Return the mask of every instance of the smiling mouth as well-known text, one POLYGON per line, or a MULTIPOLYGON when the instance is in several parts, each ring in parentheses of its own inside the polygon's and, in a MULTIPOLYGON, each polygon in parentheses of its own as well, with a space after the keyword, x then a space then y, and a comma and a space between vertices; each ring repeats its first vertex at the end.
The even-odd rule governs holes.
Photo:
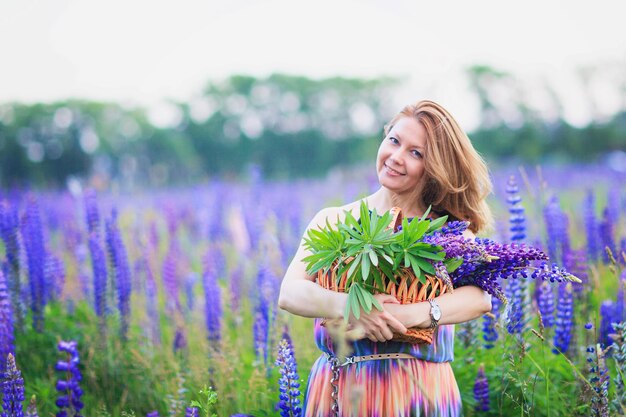
POLYGON ((398 175, 406 175, 402 173, 401 173, 394 169, 390 167, 385 163, 384 166, 389 170, 398 175))

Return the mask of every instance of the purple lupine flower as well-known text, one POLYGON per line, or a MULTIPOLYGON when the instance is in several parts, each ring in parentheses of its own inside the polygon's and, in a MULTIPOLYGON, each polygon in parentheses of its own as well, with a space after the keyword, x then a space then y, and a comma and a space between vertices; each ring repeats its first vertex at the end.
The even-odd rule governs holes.
POLYGON ((153 272, 149 262, 149 258, 146 253, 143 258, 144 270, 146 274, 146 282, 145 286, 146 296, 146 307, 149 320, 151 337, 153 344, 158 345, 161 343, 160 334, 160 320, 158 319, 159 315, 157 303, 157 293, 158 291, 153 272))
POLYGON ((97 195, 95 189, 87 189, 84 193, 85 217, 87 226, 87 230, 89 234, 95 233, 99 235, 100 233, 100 216, 97 201, 97 195))
POLYGON ((51 288, 47 293, 48 299, 47 301, 57 300, 62 294, 65 281, 65 268, 62 260, 57 256, 49 252, 46 258, 46 263, 44 268, 45 280, 51 288))
POLYGON ((23 222, 22 227, 22 234, 24 238, 24 245, 26 250, 29 276, 30 286, 30 305, 33 316, 33 326, 36 331, 43 332, 43 311, 47 300, 46 293, 48 286, 45 281, 45 273, 44 268, 46 255, 41 217, 38 203, 34 196, 30 196, 28 200, 23 222))
POLYGON ((562 264, 571 248, 568 228, 569 224, 568 216, 561 210, 558 198, 553 196, 544 209, 544 218, 546 227, 547 237, 546 245, 549 258, 554 262, 562 264))
POLYGON ((107 302, 106 303, 107 281, 107 271, 105 254, 101 244, 100 237, 98 233, 93 232, 89 234, 88 243, 89 249, 91 256, 93 275, 94 306, 96 314, 101 318, 103 318, 106 312, 107 302))
POLYGON ((36 396, 32 395, 31 399, 25 413, 25 417, 39 417, 36 404, 36 396))
POLYGON ((593 395, 591 399, 591 415, 595 417, 609 417, 608 389, 609 381, 608 371, 606 367, 604 351, 600 343, 593 346, 587 346, 587 361, 589 364, 589 381, 593 387, 593 395))
POLYGON ((171 245, 163 264, 163 281, 167 296, 166 304, 168 311, 181 311, 181 306, 179 294, 178 275, 178 251, 171 245))
POLYGON ((484 369, 484 365, 481 364, 478 371, 474 386, 475 411, 480 412, 486 412, 490 411, 489 388, 488 380, 485 373, 484 369))
POLYGON ((608 207, 603 211, 603 217, 601 223, 600 221, 599 230, 600 239, 602 247, 603 259, 605 263, 609 263, 610 261, 608 254, 606 252, 606 248, 610 249, 613 254, 616 255, 615 230, 615 221, 608 207))
POLYGON ((6 258, 10 267, 5 276, 15 314, 16 323, 19 328, 23 326, 24 318, 22 313, 23 307, 20 295, 21 291, 20 274, 21 269, 20 260, 19 227, 19 220, 17 210, 6 201, 0 201, 0 236, 4 242, 6 258))
POLYGON ((597 261, 601 252, 598 232, 599 230, 598 223, 595 214, 595 197, 593 191, 589 190, 584 201, 583 211, 585 231, 586 233, 586 242, 587 254, 590 260, 594 262, 597 261))
POLYGON ((506 325, 507 331, 511 334, 516 334, 521 335, 526 323, 525 315, 524 313, 525 309, 524 302, 525 304, 524 289, 521 284, 521 279, 513 279, 508 282, 507 288, 509 301, 509 305, 507 306, 506 325))
POLYGON ((579 250, 570 250, 564 261, 565 268, 573 275, 579 278, 581 282, 579 283, 573 283, 573 289, 576 295, 581 296, 587 287, 589 281, 588 276, 588 262, 583 248, 579 250))
POLYGON ((15 347, 14 343, 15 339, 14 333, 13 310, 7 289, 6 280, 2 270, 0 270, 0 363, 6 363, 9 354, 15 354, 15 347))
POLYGON ((609 346, 611 343, 610 333, 611 334, 613 330, 613 324, 618 323, 615 318, 615 303, 611 300, 606 300, 601 303, 600 308, 600 320, 599 342, 604 346, 609 346))
POLYGON ((257 276, 256 286, 258 293, 257 301, 254 313, 255 320, 253 329, 255 350, 258 359, 263 359, 266 364, 267 362, 268 351, 267 350, 269 337, 270 319, 270 303, 272 299, 272 295, 273 287, 271 281, 271 276, 268 266, 262 265, 259 269, 257 276))
POLYGON ((56 370, 63 373, 63 377, 56 382, 56 390, 60 393, 56 403, 59 408, 59 412, 55 415, 58 417, 82 417, 80 411, 84 406, 81 400, 83 392, 80 386, 80 381, 83 379, 79 367, 80 360, 76 341, 60 341, 57 346, 59 351, 65 353, 65 358, 57 362, 55 366, 56 370))
POLYGON ((521 197, 519 194, 519 189, 514 176, 510 176, 506 189, 507 197, 507 201, 509 205, 509 211, 510 215, 509 219, 510 225, 510 240, 514 242, 521 241, 526 238, 526 219, 524 213, 524 208, 521 203, 521 197))
POLYGON ((198 280, 198 275, 195 271, 190 271, 186 276, 184 280, 183 285, 185 295, 186 305, 186 310, 190 312, 193 311, 195 304, 195 295, 194 288, 198 280))
POLYGON ((230 275, 229 284, 229 290, 231 297, 231 308, 233 312, 237 312, 239 310, 240 304, 243 281, 243 269, 240 265, 232 271, 230 275))
POLYGON ((537 294, 537 303, 541 316, 544 327, 549 328, 553 327, 555 323, 554 313, 555 309, 554 300, 554 294, 551 286, 547 282, 543 281, 544 282, 538 283, 537 294))
POLYGON ((9 353, 6 359, 6 370, 4 373, 4 379, 2 383, 3 401, 2 405, 3 409, 2 417, 23 417, 23 407, 22 403, 25 399, 24 392, 24 382, 20 372, 17 367, 13 354, 9 353))
POLYGON ((293 350, 287 341, 283 339, 279 344, 278 349, 278 355, 275 363, 279 370, 281 376, 279 380, 279 405, 281 417, 296 417, 301 416, 302 412, 300 396, 300 379, 298 374, 296 361, 293 350))
POLYGON ((495 347, 495 343, 499 338, 497 326, 499 321, 501 301, 496 297, 492 297, 491 302, 492 306, 491 313, 483 316, 483 332, 484 348, 489 349, 495 347))
POLYGON ((208 340, 217 347, 221 338, 221 319, 222 313, 221 290, 217 281, 218 267, 215 263, 215 253, 213 247, 206 252, 204 259, 203 284, 205 299, 205 312, 208 340))
POLYGON ((186 407, 185 416, 186 417, 199 417, 199 409, 196 407, 186 407))
POLYGON ((570 346, 570 342, 573 328, 573 299, 571 283, 559 284, 559 294, 556 309, 556 315, 554 343, 553 353, 558 354, 559 351, 565 354, 568 350, 570 346))
POLYGON ((154 410, 155 411, 148 412, 146 415, 146 417, 160 417, 158 411, 154 410))
POLYGON ((107 247, 110 259, 110 264, 114 273, 117 295, 118 309, 120 313, 120 336, 122 340, 126 340, 128 330, 130 314, 131 280, 130 268, 126 249, 122 239, 121 234, 117 225, 117 212, 113 210, 111 217, 105 221, 107 247))
POLYGON ((186 350, 187 346, 187 339, 186 334, 184 328, 178 327, 177 326, 175 333, 173 344, 173 351, 175 352, 182 351, 186 350))

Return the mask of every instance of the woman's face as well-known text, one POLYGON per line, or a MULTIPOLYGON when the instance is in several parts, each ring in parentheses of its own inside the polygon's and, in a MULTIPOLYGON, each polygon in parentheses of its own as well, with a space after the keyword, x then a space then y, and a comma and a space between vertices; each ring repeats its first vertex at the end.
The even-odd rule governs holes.
POLYGON ((411 117, 400 118, 381 143, 378 151, 376 165, 378 178, 381 185, 398 194, 413 193, 418 192, 421 185, 421 181, 425 169, 424 162, 424 152, 426 144, 426 131, 421 123, 411 117))

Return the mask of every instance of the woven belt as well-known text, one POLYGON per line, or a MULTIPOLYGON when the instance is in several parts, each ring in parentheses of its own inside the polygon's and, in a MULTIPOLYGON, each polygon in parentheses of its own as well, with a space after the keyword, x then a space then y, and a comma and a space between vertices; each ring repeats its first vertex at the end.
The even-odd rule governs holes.
MULTIPOLYGON (((370 360, 398 359, 414 359, 415 357, 409 354, 405 353, 388 353, 384 354, 376 354, 357 356, 353 356, 347 357, 343 363, 337 363, 337 366, 343 367, 348 365, 370 360)), ((326 358, 329 359, 334 358, 334 356, 326 352, 325 351, 326 358)))

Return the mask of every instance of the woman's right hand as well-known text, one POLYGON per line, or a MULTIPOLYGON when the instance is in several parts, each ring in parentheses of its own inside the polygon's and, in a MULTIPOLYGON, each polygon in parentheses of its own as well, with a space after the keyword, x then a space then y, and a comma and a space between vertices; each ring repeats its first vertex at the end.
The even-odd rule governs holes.
POLYGON ((399 333, 406 334, 407 329, 401 322, 385 309, 385 303, 401 304, 394 296, 386 294, 378 294, 374 296, 383 307, 383 312, 373 307, 369 314, 362 310, 357 320, 351 312, 348 329, 348 338, 359 339, 367 338, 375 342, 385 342, 392 339, 394 330, 399 333))

